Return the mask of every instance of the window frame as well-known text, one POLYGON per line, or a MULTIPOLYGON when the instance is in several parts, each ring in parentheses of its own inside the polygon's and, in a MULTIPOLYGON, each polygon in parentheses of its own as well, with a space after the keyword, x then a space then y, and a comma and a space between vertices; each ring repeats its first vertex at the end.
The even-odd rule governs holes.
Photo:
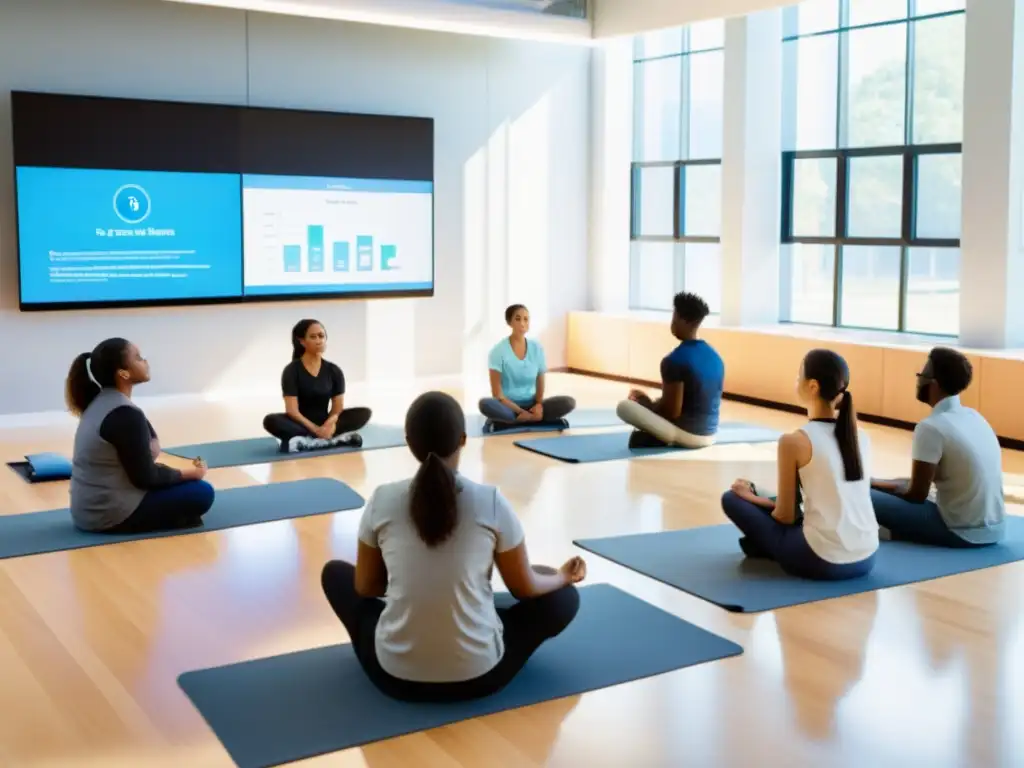
MULTIPOLYGON (((916 0, 907 0, 907 16, 903 18, 858 25, 849 25, 850 0, 839 0, 839 17, 834 28, 805 33, 784 34, 782 45, 806 38, 837 35, 836 148, 813 150, 782 150, 780 230, 782 245, 809 244, 833 247, 832 318, 829 327, 903 333, 948 338, 947 334, 936 332, 906 331, 911 248, 960 248, 960 238, 917 237, 918 165, 921 157, 931 155, 962 155, 962 142, 927 144, 913 144, 914 119, 915 50, 917 23, 966 13, 963 9, 916 15, 916 0), (861 147, 844 147, 849 97, 848 73, 849 69, 848 32, 904 24, 906 31, 906 62, 904 72, 904 143, 900 145, 861 147), (843 257, 845 246, 900 247, 898 322, 896 329, 864 328, 842 324, 843 257), (850 160, 864 157, 898 157, 902 158, 901 231, 899 237, 863 237, 848 235, 850 160), (793 234, 796 161, 805 159, 834 160, 836 164, 835 227, 833 236, 802 236, 793 234)), ((785 9, 784 30, 797 30, 799 5, 785 9)), ((798 323, 802 325, 820 325, 815 323, 798 323)), ((788 290, 779 286, 784 295, 788 290)))
POLYGON ((631 185, 630 240, 642 242, 700 243, 711 244, 720 243, 721 235, 685 235, 686 177, 686 168, 700 166, 721 166, 721 159, 692 160, 633 162, 631 168, 631 185), (650 168, 673 168, 673 235, 642 235, 639 230, 643 191, 640 181, 642 170, 650 168))
MULTIPOLYGON (((696 244, 721 244, 721 235, 686 235, 686 171, 688 167, 707 166, 721 166, 723 160, 719 158, 694 158, 654 161, 631 160, 630 177, 630 207, 629 211, 630 257, 632 261, 635 243, 696 244), (673 172, 673 223, 671 235, 644 235, 639 231, 643 192, 641 180, 642 170, 650 168, 671 168, 673 172)), ((690 88, 691 56, 723 51, 725 45, 712 47, 706 46, 690 48, 690 27, 684 27, 679 30, 679 51, 651 56, 642 55, 641 35, 634 40, 632 65, 635 88, 640 79, 638 66, 648 62, 676 58, 680 59, 680 69, 679 154, 683 154, 682 147, 686 147, 689 155, 690 137, 690 117, 692 106, 690 88)), ((684 289, 687 253, 684 247, 675 249, 675 290, 684 289)), ((633 122, 635 134, 644 114, 643 96, 634 89, 633 108, 633 122)), ((630 280, 630 310, 646 310, 650 308, 633 306, 633 274, 631 265, 630 280)), ((634 135, 633 159, 637 156, 636 139, 634 135)))

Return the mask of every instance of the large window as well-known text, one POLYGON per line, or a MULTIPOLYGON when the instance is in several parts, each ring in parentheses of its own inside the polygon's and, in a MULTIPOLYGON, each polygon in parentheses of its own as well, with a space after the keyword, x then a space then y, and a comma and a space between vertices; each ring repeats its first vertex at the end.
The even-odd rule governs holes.
POLYGON ((630 306, 635 309, 671 310, 673 294, 685 289, 700 294, 717 314, 721 299, 720 246, 724 20, 715 20, 680 29, 658 31, 637 37, 634 43, 634 148, 633 152, 630 275, 630 306))
POLYGON ((956 336, 959 332, 959 296, 964 47, 964 0, 810 0, 784 10, 784 119, 781 317, 785 321, 956 336))

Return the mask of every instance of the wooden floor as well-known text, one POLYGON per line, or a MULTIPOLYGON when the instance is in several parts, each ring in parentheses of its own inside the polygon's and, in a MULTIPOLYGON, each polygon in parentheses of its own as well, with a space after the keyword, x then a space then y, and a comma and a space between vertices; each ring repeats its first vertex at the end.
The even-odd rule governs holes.
MULTIPOLYGON (((494 766, 636 767, 687 766, 1024 766, 1024 565, 1018 564, 916 585, 750 616, 735 615, 588 555, 590 583, 609 582, 743 646, 744 656, 307 761, 302 765, 391 767, 494 766)), ((224 531, 0 561, 0 766, 230 766, 231 761, 175 682, 185 671, 339 642, 347 638, 320 594, 317 576, 325 559, 353 555, 359 511, 224 531)), ((724 446, 664 458, 572 466, 516 449, 510 436, 470 440, 462 469, 468 475, 500 486, 522 518, 533 559, 557 564, 575 553, 573 539, 721 523, 719 495, 739 475, 765 485, 774 485, 774 445, 724 446)), ((219 488, 319 476, 340 478, 367 496, 377 484, 410 475, 416 464, 405 448, 214 471, 208 477, 219 488)), ((148 411, 166 445, 257 435, 260 411, 275 403, 177 405, 148 411)), ((30 486, 6 469, 0 472, 0 510, 13 514, 66 505, 66 483, 30 486)), ((0 431, 0 446, 5 462, 37 449, 69 451, 73 424, 56 427, 0 431)), ((867 425, 873 439, 877 475, 905 474, 909 469, 910 432, 867 425)), ((549 389, 576 395, 582 406, 612 405, 624 392, 622 384, 554 375, 549 389)), ((784 428, 800 423, 800 417, 727 403, 724 417, 784 428)), ((1024 453, 1003 454, 1008 492, 1024 483, 1024 453)), ((398 420, 406 402, 370 402, 381 420, 398 420)))

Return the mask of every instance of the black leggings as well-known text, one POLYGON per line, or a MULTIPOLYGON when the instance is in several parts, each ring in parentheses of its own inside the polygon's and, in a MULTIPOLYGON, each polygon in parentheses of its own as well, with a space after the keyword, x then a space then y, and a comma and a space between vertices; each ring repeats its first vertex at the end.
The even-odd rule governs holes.
MULTIPOLYGON (((275 413, 265 417, 263 424, 265 430, 283 443, 286 443, 294 437, 315 437, 303 425, 294 420, 284 413, 275 413)), ((369 408, 355 407, 343 410, 337 422, 334 437, 356 431, 364 427, 371 420, 372 412, 369 408)))
POLYGON ((546 641, 557 636, 571 623, 579 609, 579 594, 574 586, 567 586, 537 598, 520 601, 508 608, 496 608, 504 628, 504 655, 496 666, 483 675, 466 681, 445 683, 429 683, 409 681, 393 677, 382 669, 376 656, 375 629, 385 605, 384 600, 359 597, 354 588, 355 567, 348 563, 336 560, 326 563, 322 573, 322 586, 328 601, 348 632, 357 658, 372 683, 385 694, 394 699, 416 702, 448 702, 470 700, 488 696, 504 688, 524 666, 532 654, 546 641))

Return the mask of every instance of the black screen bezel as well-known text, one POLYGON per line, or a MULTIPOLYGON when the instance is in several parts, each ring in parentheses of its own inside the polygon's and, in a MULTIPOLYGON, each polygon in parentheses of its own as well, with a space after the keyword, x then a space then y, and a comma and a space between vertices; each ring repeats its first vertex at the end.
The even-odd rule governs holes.
MULTIPOLYGON (((244 121, 264 115, 268 119, 334 121, 339 125, 360 122, 378 128, 391 126, 399 135, 403 124, 413 133, 423 156, 414 158, 420 169, 413 175, 430 176, 413 180, 434 182, 434 119, 429 117, 399 116, 306 109, 294 109, 155 99, 144 99, 31 91, 11 91, 11 95, 16 257, 17 261, 19 310, 23 312, 253 304, 323 300, 344 301, 374 299, 434 297, 436 285, 436 188, 431 191, 431 279, 429 289, 395 291, 381 290, 340 292, 334 291, 245 295, 244 215, 239 218, 242 241, 242 267, 239 295, 212 297, 26 303, 23 299, 17 173, 18 168, 23 166, 108 169, 121 170, 116 163, 102 162, 88 165, 80 159, 72 163, 62 163, 59 152, 67 146, 51 144, 44 149, 31 148, 30 154, 46 153, 55 160, 44 162, 23 162, 26 142, 19 142, 19 134, 27 129, 18 118, 24 109, 37 110, 40 103, 75 105, 108 105, 112 109, 131 109, 133 105, 193 114, 197 111, 236 122, 233 148, 213 146, 211 165, 224 161, 224 166, 197 169, 192 172, 231 173, 240 175, 239 196, 243 194, 242 176, 246 174, 331 176, 331 173, 313 172, 310 166, 279 164, 248 156, 244 121)), ((135 160, 129 170, 174 171, 186 169, 176 162, 143 162, 135 160)), ((409 176, 377 172, 372 175, 347 174, 351 178, 400 178, 409 176)), ((378 153, 385 152, 394 161, 394 146, 383 143, 375 148, 378 153)), ((299 137, 290 137, 291 142, 304 146, 299 137)), ((218 136, 221 143, 231 137, 218 136)))

